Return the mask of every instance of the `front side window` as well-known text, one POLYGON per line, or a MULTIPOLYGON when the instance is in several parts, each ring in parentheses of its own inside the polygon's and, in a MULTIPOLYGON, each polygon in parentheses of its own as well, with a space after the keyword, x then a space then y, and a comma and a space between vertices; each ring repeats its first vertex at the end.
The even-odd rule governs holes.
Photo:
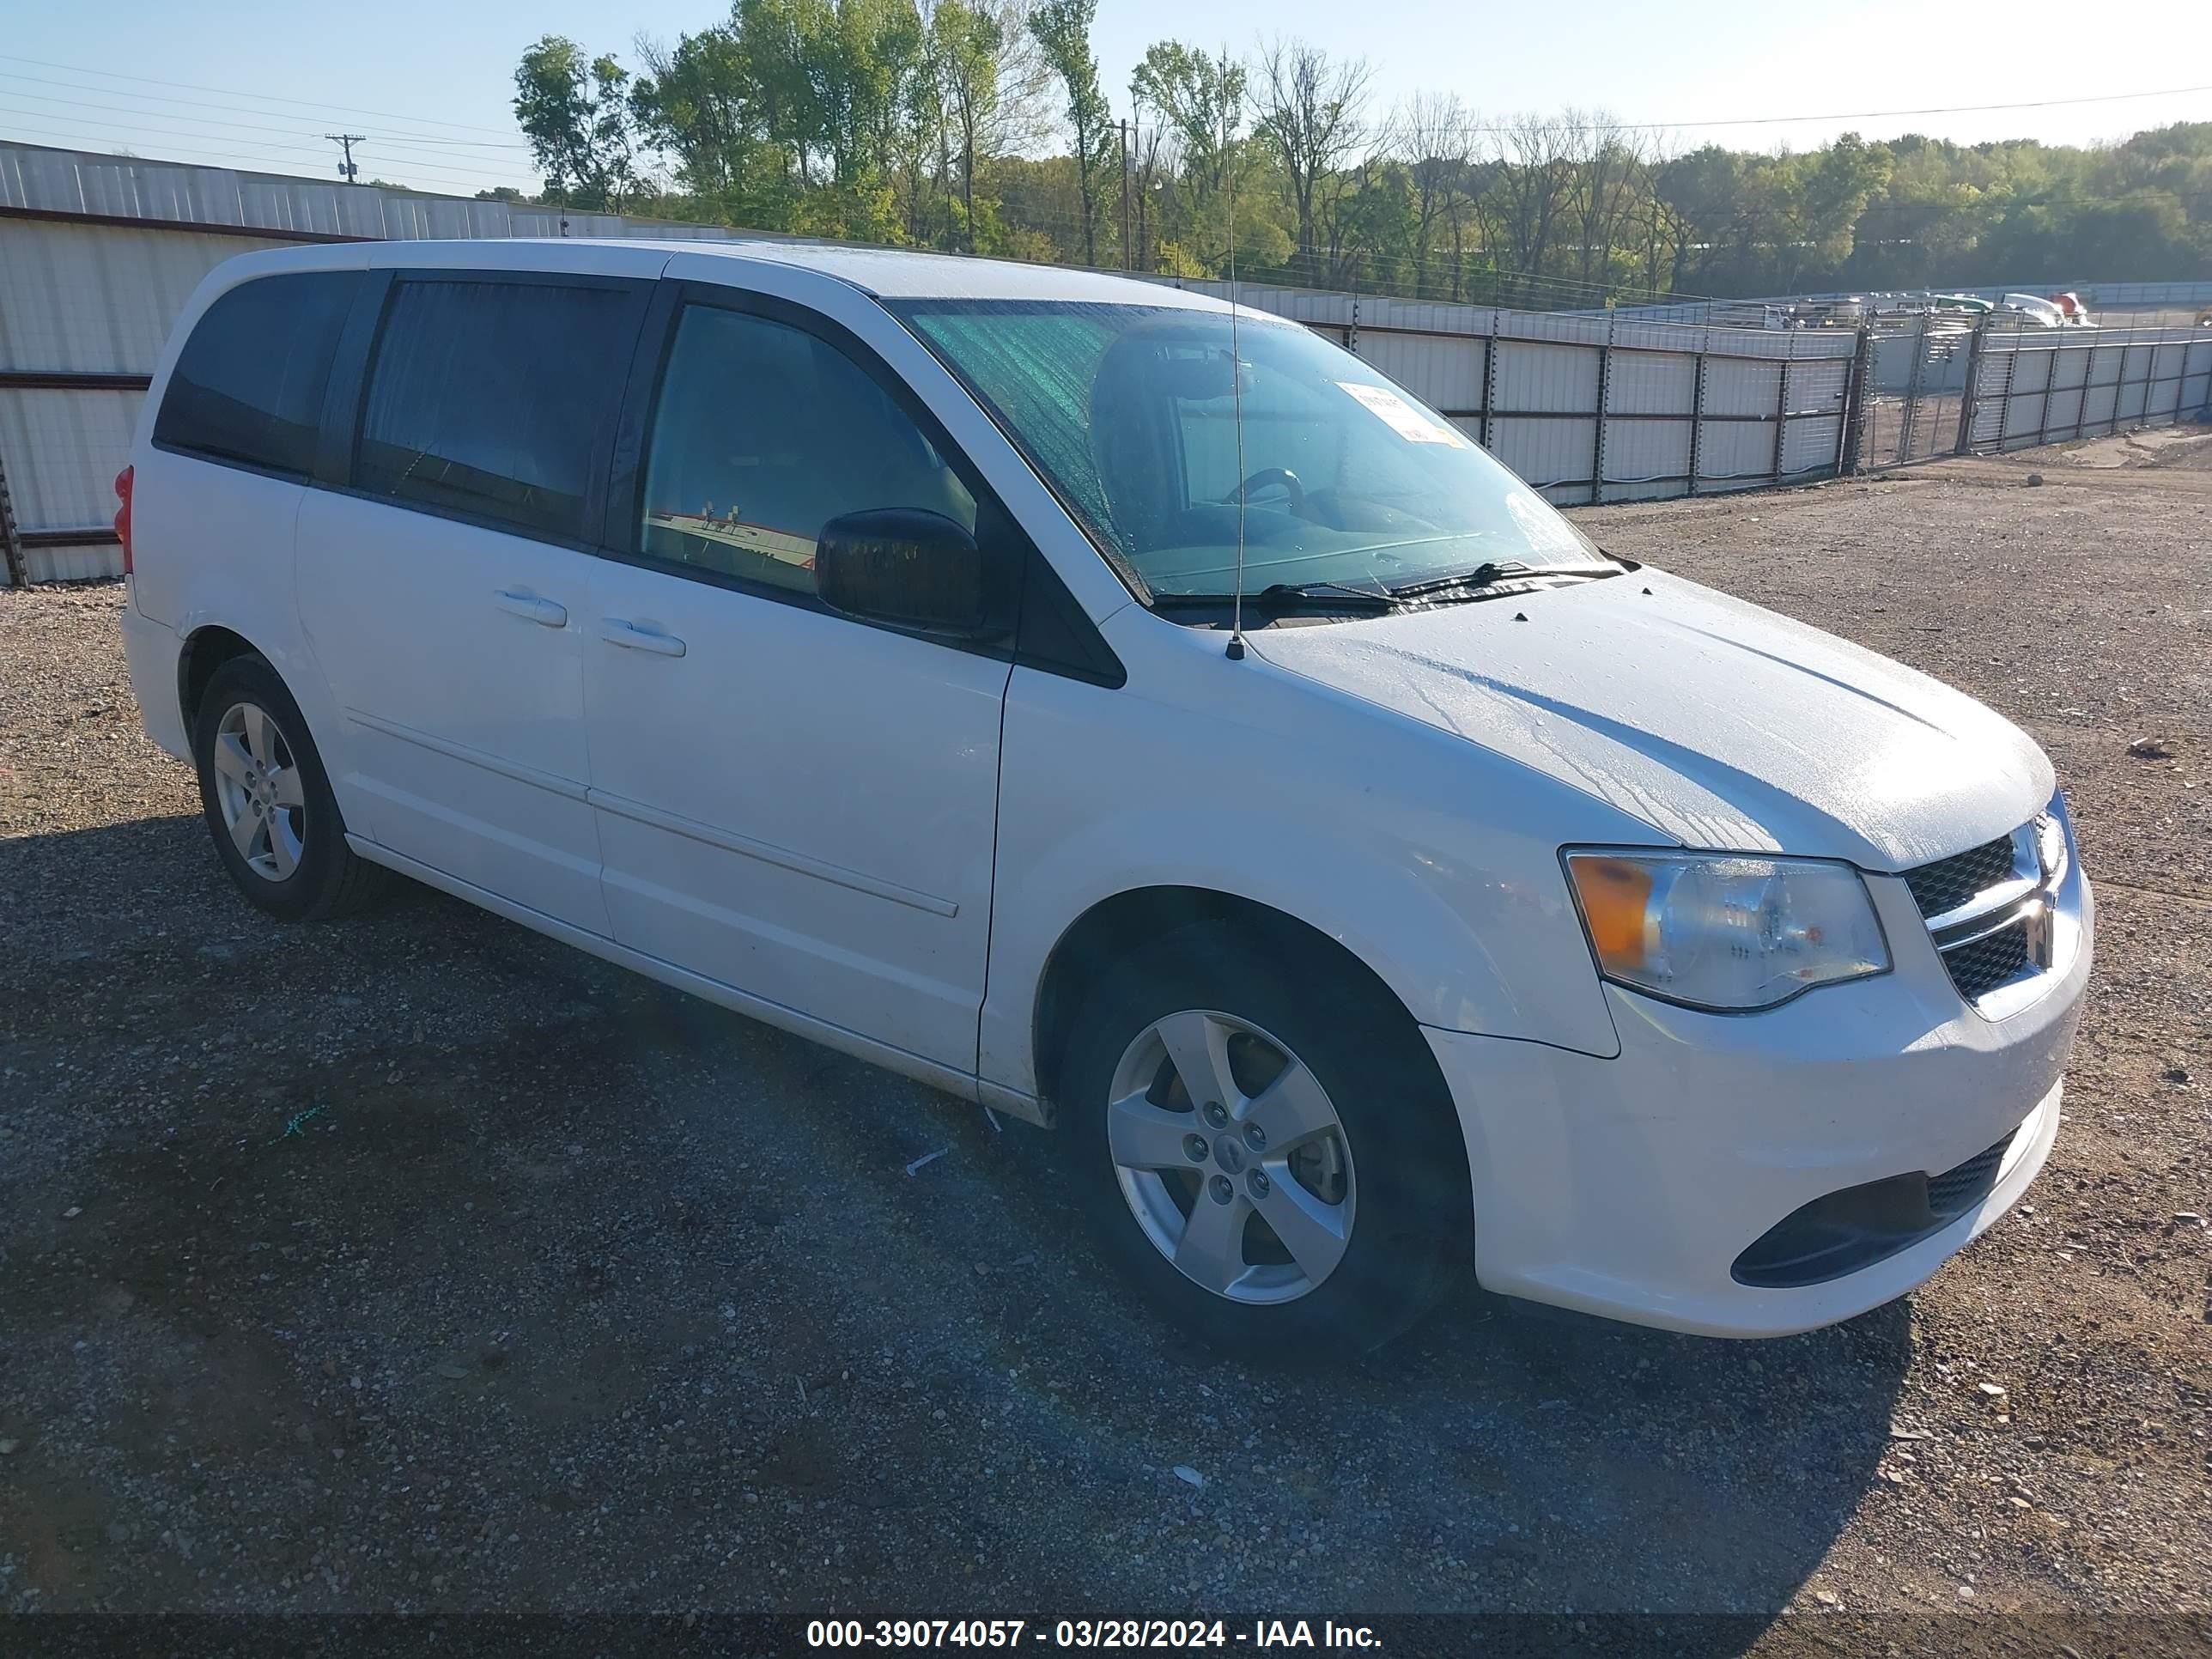
POLYGON ((871 508, 920 508, 939 514, 974 532, 976 502, 933 444, 878 383, 834 346, 801 330, 763 318, 695 305, 682 313, 653 417, 645 471, 640 544, 645 554, 670 563, 811 594, 815 544, 829 519, 871 508))
POLYGON ((222 294, 200 319, 179 355, 155 422, 155 443, 212 459, 305 478, 313 467, 325 395, 336 346, 363 276, 359 271, 319 271, 274 276, 249 281, 222 294))
POLYGON ((585 520, 591 477, 608 443, 635 337, 635 301, 625 289, 533 283, 403 279, 393 285, 368 376, 353 476, 358 489, 496 521, 528 534, 572 541, 598 539, 585 520))
POLYGON ((1466 434, 1363 362, 1296 324, 1243 313, 1233 345, 1228 313, 1179 307, 1059 302, 915 301, 897 307, 903 321, 969 388, 1105 548, 1159 596, 1224 596, 1234 586, 1241 524, 1247 589, 1278 582, 1355 585, 1379 591, 1468 572, 1491 562, 1611 569, 1589 541, 1466 434))

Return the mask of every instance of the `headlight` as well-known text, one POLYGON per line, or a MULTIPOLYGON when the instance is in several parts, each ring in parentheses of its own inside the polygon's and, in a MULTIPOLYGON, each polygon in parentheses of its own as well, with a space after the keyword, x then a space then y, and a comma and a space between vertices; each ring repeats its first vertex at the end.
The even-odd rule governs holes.
POLYGON ((1713 1010, 1745 1011, 1773 1006, 1816 986, 1884 972, 1891 966, 1881 932, 1861 875, 1849 865, 1817 860, 1594 851, 1569 853, 1565 860, 1600 972, 1619 983, 1677 1002, 1713 1010))

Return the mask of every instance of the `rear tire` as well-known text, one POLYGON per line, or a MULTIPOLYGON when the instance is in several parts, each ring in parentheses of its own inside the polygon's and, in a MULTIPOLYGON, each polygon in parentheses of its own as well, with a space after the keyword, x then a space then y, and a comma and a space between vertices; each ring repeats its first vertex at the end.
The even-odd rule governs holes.
POLYGON ((1095 977, 1078 1010, 1058 1076, 1057 1106, 1075 1188, 1110 1261, 1183 1329, 1206 1344, 1245 1358, 1367 1352, 1405 1331, 1471 1270, 1471 1204, 1464 1143, 1449 1094, 1414 1022, 1382 988, 1265 949, 1224 924, 1200 921, 1146 943, 1095 977))
POLYGON ((385 887, 386 872, 356 855, 346 843, 344 824, 305 720, 280 677, 264 659, 250 653, 226 662, 212 675, 194 714, 192 744, 204 811, 218 857, 243 895, 260 909, 285 921, 313 921, 344 915, 369 903, 385 887))

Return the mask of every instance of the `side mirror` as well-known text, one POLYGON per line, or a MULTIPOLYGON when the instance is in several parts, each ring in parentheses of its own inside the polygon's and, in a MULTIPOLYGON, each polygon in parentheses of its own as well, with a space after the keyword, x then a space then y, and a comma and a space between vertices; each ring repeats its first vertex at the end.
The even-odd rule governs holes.
POLYGON ((998 630, 984 558, 974 537, 954 520, 922 509, 890 508, 854 512, 830 520, 819 533, 814 562, 816 592, 825 605, 842 614, 962 640, 983 638, 998 630))

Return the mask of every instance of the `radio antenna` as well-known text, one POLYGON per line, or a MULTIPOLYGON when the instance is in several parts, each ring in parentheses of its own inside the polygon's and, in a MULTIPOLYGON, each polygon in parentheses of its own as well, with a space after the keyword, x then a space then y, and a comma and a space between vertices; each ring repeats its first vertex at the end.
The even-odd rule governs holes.
POLYGON ((1232 632, 1224 653, 1231 660, 1242 660, 1246 654, 1242 624, 1242 603, 1244 581, 1245 522, 1247 487, 1241 407, 1242 364, 1238 331, 1239 307, 1236 264, 1235 160, 1230 150, 1229 112, 1224 100, 1222 119, 1228 227, 1228 272, 1232 368, 1232 402, 1236 472, 1237 483, 1235 580, 1232 603, 1232 632))

